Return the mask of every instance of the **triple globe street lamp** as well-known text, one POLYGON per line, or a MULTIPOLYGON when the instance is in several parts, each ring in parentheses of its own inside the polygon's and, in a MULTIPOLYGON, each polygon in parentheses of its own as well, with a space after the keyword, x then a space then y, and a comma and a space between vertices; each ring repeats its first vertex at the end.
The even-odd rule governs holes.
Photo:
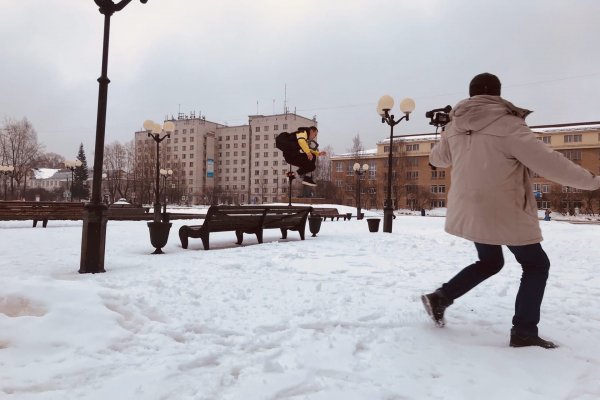
POLYGON ((408 98, 403 99, 400 103, 400 111, 405 115, 397 120, 394 119, 394 115, 390 113, 394 105, 394 101, 392 97, 388 95, 384 95, 379 100, 377 107, 377 112, 381 117, 382 123, 387 123, 390 127, 390 136, 389 143, 387 187, 386 198, 384 204, 384 219, 383 232, 391 233, 392 229, 393 213, 394 209, 391 196, 392 186, 392 174, 393 152, 393 130, 395 125, 406 119, 408 122, 410 113, 414 111, 415 107, 414 99, 408 98))
POLYGON ((163 126, 151 120, 146 120, 143 124, 144 129, 148 131, 147 135, 153 139, 156 143, 156 147, 155 186, 154 218, 154 222, 160 222, 161 218, 160 213, 161 209, 160 200, 160 144, 164 139, 170 138, 171 132, 173 132, 175 127, 174 123, 170 121, 165 122, 163 126))
POLYGON ((70 196, 70 200, 72 203, 73 199, 73 192, 74 174, 74 170, 81 166, 82 165, 82 161, 78 159, 74 159, 76 160, 68 160, 64 162, 65 168, 70 170, 71 172, 70 196))
POLYGON ((354 171, 357 176, 358 181, 357 188, 357 219, 362 219, 361 206, 361 187, 360 189, 361 176, 365 174, 368 170, 369 169, 369 165, 365 163, 361 167, 360 163, 356 162, 353 166, 354 171))
POLYGON ((156 143, 156 161, 155 172, 156 176, 155 185, 154 220, 147 223, 149 229, 151 242, 156 249, 153 254, 163 254, 161 249, 167 244, 170 229, 172 225, 169 221, 169 217, 166 211, 166 200, 165 203, 165 208, 161 218, 160 191, 160 180, 161 172, 164 171, 165 183, 167 176, 171 170, 160 170, 160 143, 171 136, 171 132, 174 132, 175 124, 171 121, 166 121, 162 126, 150 120, 146 120, 143 124, 144 129, 148 130, 148 136, 152 138, 156 143))

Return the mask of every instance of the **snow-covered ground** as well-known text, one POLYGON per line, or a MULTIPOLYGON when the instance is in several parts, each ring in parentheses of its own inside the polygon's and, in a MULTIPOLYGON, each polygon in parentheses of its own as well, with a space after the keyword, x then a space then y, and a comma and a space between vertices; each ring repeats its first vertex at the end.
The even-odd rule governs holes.
MULTIPOLYGON (((537 348, 514 349, 507 346, 514 301, 521 269, 507 250, 504 270, 457 301, 447 312, 447 327, 437 329, 424 313, 418 296, 435 288, 476 257, 472 243, 443 233, 443 217, 400 216, 394 220, 393 234, 368 232, 366 220, 323 222, 319 236, 300 241, 297 232, 290 232, 287 240, 279 240, 278 230, 265 231, 265 243, 259 245, 250 234, 239 247, 232 232, 211 235, 211 250, 203 251, 200 239, 193 239, 188 250, 181 249, 176 233, 181 225, 194 221, 174 221, 165 255, 153 255, 145 222, 109 221, 104 274, 78 274, 82 223, 50 221, 47 228, 31 228, 31 222, 0 222, 0 279, 0 399, 146 399, 294 399, 328 400, 381 399, 600 399, 600 245, 600 225, 579 225, 559 221, 541 222, 545 240, 543 244, 552 262, 539 333, 562 346, 554 351, 537 348)), ((381 213, 366 210, 367 217, 381 213)), ((356 209, 337 206, 344 212, 356 209)))

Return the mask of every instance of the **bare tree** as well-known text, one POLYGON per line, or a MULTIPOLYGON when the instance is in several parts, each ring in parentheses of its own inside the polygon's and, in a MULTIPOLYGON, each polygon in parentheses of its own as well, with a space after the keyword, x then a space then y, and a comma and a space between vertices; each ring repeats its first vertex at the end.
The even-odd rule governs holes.
POLYGON ((37 134, 31 123, 25 117, 19 121, 10 119, 6 119, 4 124, 3 131, 0 135, 0 161, 5 164, 14 166, 14 171, 10 178, 11 197, 15 198, 15 189, 17 192, 17 197, 21 197, 26 187, 26 181, 32 168, 34 168, 36 159, 42 150, 42 146, 37 142, 37 134))
POLYGON ((46 153, 40 153, 36 159, 34 163, 36 168, 43 168, 60 169, 64 167, 65 157, 61 155, 51 152, 46 153))
POLYGON ((592 191, 582 191, 582 198, 584 202, 585 206, 584 212, 593 216, 600 214, 600 189, 592 191))

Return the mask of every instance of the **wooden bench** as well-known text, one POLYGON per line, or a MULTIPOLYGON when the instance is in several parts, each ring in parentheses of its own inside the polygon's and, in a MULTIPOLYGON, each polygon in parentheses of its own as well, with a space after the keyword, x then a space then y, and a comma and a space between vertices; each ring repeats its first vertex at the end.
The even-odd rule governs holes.
MULTIPOLYGON (((86 203, 78 202, 35 202, 13 201, 0 201, 0 220, 10 221, 11 220, 33 220, 33 227, 37 226, 38 221, 42 221, 42 225, 45 229, 49 220, 83 220, 85 212, 84 207, 86 203)), ((150 221, 154 218, 153 214, 148 213, 148 209, 140 207, 121 207, 117 208, 109 207, 106 213, 108 220, 143 221, 150 221)), ((203 215, 195 214, 169 213, 169 220, 180 219, 194 219, 203 218, 203 215)))
POLYGON ((323 221, 327 221, 325 220, 330 217, 332 222, 336 217, 338 221, 340 217, 344 220, 348 219, 349 221, 352 217, 347 215, 349 214, 342 214, 335 208, 314 208, 311 212, 311 216, 319 216, 323 218, 323 221))
POLYGON ((4 201, 0 203, 0 220, 33 220, 33 227, 37 226, 38 221, 43 221, 43 227, 47 226, 48 220, 81 220, 83 216, 84 203, 76 202, 34 202, 12 201, 4 201))
POLYGON ((179 232, 182 248, 188 248, 188 238, 201 238, 205 250, 209 250, 209 237, 212 232, 234 231, 237 238, 236 244, 242 244, 244 233, 255 234, 259 243, 263 243, 263 230, 279 228, 283 239, 287 239, 287 230, 298 231, 301 239, 305 240, 305 225, 312 207, 290 206, 211 206, 207 213, 203 224, 191 226, 185 225, 180 228, 179 232))

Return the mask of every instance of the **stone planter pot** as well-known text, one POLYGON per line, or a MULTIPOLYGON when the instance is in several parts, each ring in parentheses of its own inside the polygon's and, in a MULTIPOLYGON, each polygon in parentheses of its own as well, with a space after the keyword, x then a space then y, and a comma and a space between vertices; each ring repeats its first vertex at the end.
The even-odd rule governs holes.
POLYGON ((380 220, 382 219, 378 218, 367 218, 367 221, 370 233, 371 232, 378 232, 379 228, 380 220))
POLYGON ((152 254, 163 254, 162 248, 167 244, 169 234, 172 223, 166 222, 149 222, 147 223, 149 230, 151 243, 155 250, 152 254))
POLYGON ((320 216, 310 216, 308 217, 309 225, 309 229, 312 234, 312 237, 316 237, 317 233, 319 233, 322 220, 320 216))

